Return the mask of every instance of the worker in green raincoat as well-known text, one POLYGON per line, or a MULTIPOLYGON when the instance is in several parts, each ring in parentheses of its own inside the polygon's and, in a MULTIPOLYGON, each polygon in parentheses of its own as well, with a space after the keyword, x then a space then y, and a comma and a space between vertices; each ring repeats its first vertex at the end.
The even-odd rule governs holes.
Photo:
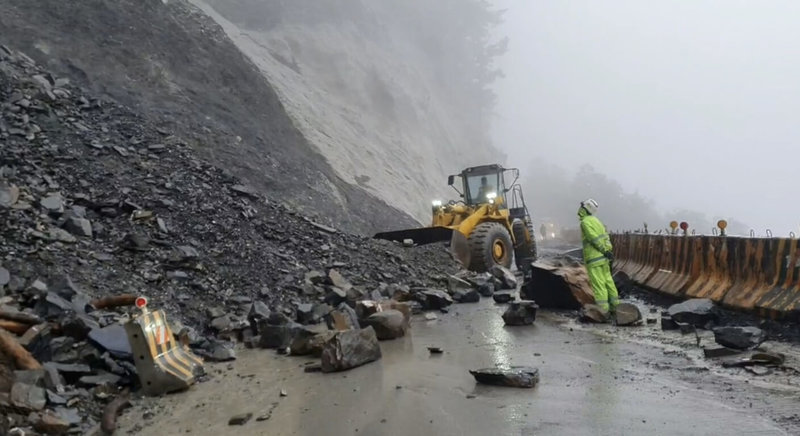
POLYGON ((599 205, 594 199, 587 199, 581 203, 578 213, 581 228, 584 260, 590 283, 594 293, 595 303, 608 314, 613 314, 618 304, 618 293, 611 274, 611 262, 613 261, 612 244, 604 225, 595 215, 599 205))

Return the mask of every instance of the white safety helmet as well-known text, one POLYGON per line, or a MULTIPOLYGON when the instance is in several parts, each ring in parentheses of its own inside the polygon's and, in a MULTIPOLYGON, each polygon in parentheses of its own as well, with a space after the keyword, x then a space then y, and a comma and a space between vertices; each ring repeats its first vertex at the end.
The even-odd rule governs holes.
POLYGON ((581 202, 581 205, 589 214, 594 215, 596 212, 599 206, 597 202, 593 199, 588 199, 581 202))

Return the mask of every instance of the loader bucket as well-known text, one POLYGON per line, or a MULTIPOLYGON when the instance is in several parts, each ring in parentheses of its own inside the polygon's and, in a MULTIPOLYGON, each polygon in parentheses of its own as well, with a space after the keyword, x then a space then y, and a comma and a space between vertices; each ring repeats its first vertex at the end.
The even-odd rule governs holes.
POLYGON ((406 240, 411 240, 418 245, 424 245, 439 242, 450 241, 450 251, 453 257, 465 267, 469 267, 470 256, 470 252, 467 238, 460 232, 448 227, 428 227, 424 228, 420 228, 378 233, 373 238, 402 242, 406 240))
POLYGON ((424 228, 419 228, 379 233, 373 236, 376 239, 382 239, 400 242, 403 242, 408 239, 412 240, 416 245, 425 245, 431 243, 449 241, 452 237, 453 229, 446 227, 426 227, 424 228))

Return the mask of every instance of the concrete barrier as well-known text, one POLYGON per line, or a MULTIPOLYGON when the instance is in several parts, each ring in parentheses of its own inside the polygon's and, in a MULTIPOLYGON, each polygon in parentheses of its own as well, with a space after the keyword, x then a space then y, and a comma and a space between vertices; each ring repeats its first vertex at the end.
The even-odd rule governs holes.
POLYGON ((784 238, 756 238, 627 234, 614 234, 612 238, 616 259, 613 270, 623 273, 635 283, 645 288, 680 298, 709 298, 727 308, 754 313, 775 319, 800 319, 800 240, 784 238))

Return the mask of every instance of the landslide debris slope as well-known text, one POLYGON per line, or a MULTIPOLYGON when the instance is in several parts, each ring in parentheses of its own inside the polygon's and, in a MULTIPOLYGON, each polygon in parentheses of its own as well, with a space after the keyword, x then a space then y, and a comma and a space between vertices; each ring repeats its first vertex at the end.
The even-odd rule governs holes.
POLYGON ((491 32, 499 17, 488 2, 473 0, 330 0, 283 2, 264 0, 192 0, 220 24, 234 43, 260 68, 280 97, 295 124, 328 161, 339 176, 409 213, 425 224, 430 219, 429 200, 451 198, 454 193, 445 183, 446 175, 457 173, 464 167, 505 161, 505 157, 492 146, 486 134, 494 102, 489 86, 498 73, 492 70, 492 57, 504 51, 504 41, 493 42, 491 32))
POLYGON ((65 275, 92 297, 130 293, 149 295, 155 306, 162 307, 191 324, 203 327, 208 307, 237 307, 249 301, 262 300, 274 310, 291 311, 295 303, 320 297, 303 290, 307 272, 337 268, 352 284, 370 293, 382 283, 426 286, 439 276, 457 269, 442 246, 406 250, 392 243, 355 236, 322 226, 306 217, 260 195, 239 180, 198 157, 181 136, 152 124, 148 119, 123 106, 97 99, 58 76, 42 70, 29 57, 0 48, 0 226, 0 263, 11 277, 0 284, 0 295, 16 300, 35 296, 31 286, 38 278, 47 285, 65 275))
POLYGON ((58 0, 0 0, 0 42, 22 51, 57 74, 91 90, 98 96, 133 108, 136 113, 161 128, 177 134, 203 158, 239 177, 258 190, 315 218, 343 229, 367 234, 390 227, 404 227, 416 224, 410 217, 348 182, 338 175, 295 126, 275 92, 260 71, 232 42, 214 21, 184 0, 93 0, 70 2, 58 0))
MULTIPOLYGON (((11 373, 14 366, 0 350, 0 434, 10 420, 17 425, 88 431, 99 421, 107 387, 132 380, 132 364, 107 357, 85 342, 88 332, 121 321, 120 312, 86 309, 89 299, 124 294, 149 296, 151 306, 165 309, 173 326, 187 325, 201 332, 211 333, 207 322, 221 314, 232 323, 244 323, 252 303, 264 303, 268 310, 294 317, 299 303, 321 301, 326 288, 316 285, 335 269, 363 295, 391 285, 427 286, 439 283, 458 268, 441 246, 412 249, 345 233, 321 224, 257 193, 253 188, 199 157, 179 133, 157 126, 134 110, 99 98, 36 65, 34 60, 5 46, 0 47, 0 309, 45 319, 55 329, 51 339, 37 339, 34 353, 44 364, 52 358, 58 371, 81 376, 80 381, 67 379, 66 391, 47 398, 48 407, 54 406, 56 415, 29 413, 42 410, 45 404, 28 395, 26 402, 8 391, 18 385, 43 395, 43 389, 23 383, 25 373, 11 373), (11 397, 11 412, 6 408, 11 397)), ((210 339, 194 336, 192 340, 228 355, 210 339)))

